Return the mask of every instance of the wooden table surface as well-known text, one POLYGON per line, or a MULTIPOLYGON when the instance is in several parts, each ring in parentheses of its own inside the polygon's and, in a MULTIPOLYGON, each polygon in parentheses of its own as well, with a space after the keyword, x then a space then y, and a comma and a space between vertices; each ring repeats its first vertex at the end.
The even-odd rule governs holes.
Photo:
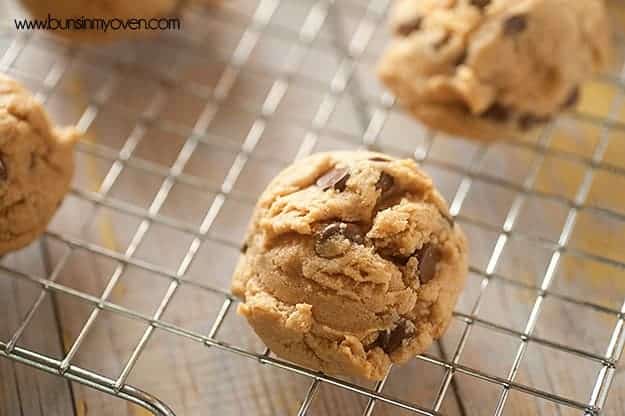
MULTIPOLYGON (((0 63, 7 66, 7 56, 18 50, 5 71, 36 91, 57 123, 89 126, 77 152, 77 172, 72 190, 46 236, 28 248, 0 259, 0 342, 9 340, 39 296, 42 288, 17 274, 48 278, 53 274, 63 287, 100 297, 113 276, 119 276, 107 300, 147 316, 153 316, 172 282, 154 269, 177 273, 182 263, 207 212, 218 210, 209 232, 183 276, 189 281, 227 291, 239 244, 254 201, 269 179, 299 154, 313 151, 358 148, 374 124, 363 118, 363 102, 372 103, 381 91, 374 78, 375 61, 387 40, 386 29, 375 13, 386 1, 372 1, 368 16, 363 2, 340 0, 310 45, 297 32, 324 18, 322 1, 230 0, 221 10, 188 12, 182 34, 164 35, 158 39, 76 49, 41 33, 17 34, 9 25, 0 32, 0 63), (337 78, 347 66, 340 44, 331 40, 342 31, 357 58, 354 79, 343 92, 337 78), (140 261, 148 268, 122 264, 100 253, 107 250, 140 261), (169 183, 167 175, 182 173, 182 180, 169 183), (89 245, 87 249, 66 244, 77 240, 89 245), (195 134, 202 138, 190 148, 188 138, 195 134), (148 219, 148 213, 158 213, 163 221, 148 219), (357 41, 369 39, 363 53, 357 41), (340 32, 329 24, 339 18, 340 32), (288 68, 296 68, 292 76, 283 75, 288 68), (336 94, 328 94, 333 78, 336 94)), ((565 115, 546 131, 487 146, 438 133, 427 148, 427 132, 397 109, 384 113, 367 107, 364 116, 384 116, 384 124, 375 133, 377 147, 394 154, 429 153, 424 167, 433 176, 447 199, 458 203, 459 188, 469 190, 461 206, 459 221, 470 237, 472 272, 449 331, 428 353, 449 362, 467 325, 461 316, 474 314, 487 325, 472 325, 458 363, 492 376, 506 378, 522 343, 519 334, 524 331, 566 219, 587 175, 593 174, 590 188, 577 217, 531 334, 542 341, 528 343, 514 382, 586 404, 602 366, 589 356, 605 356, 625 298, 625 112, 623 79, 615 81, 625 61, 625 5, 619 0, 609 3, 615 23, 616 61, 607 75, 585 85, 577 116, 565 115), (489 281, 482 276, 502 240, 506 241, 489 281), (509 236, 498 234, 515 206, 520 210, 509 236), (596 170, 590 160, 604 144, 608 146, 596 170), (581 352, 574 355, 545 344, 566 345, 581 352), (530 192, 522 195, 523 184, 529 184, 530 192), (507 330, 494 331, 490 323, 507 330)), ((129 375, 127 382, 160 398, 179 415, 296 415, 311 379, 156 329, 129 375)), ((0 357, 0 416, 148 415, 143 408, 0 357)), ((149 325, 104 309, 96 318, 71 363, 114 379, 118 377, 149 325)), ((75 342, 95 306, 66 293, 48 293, 17 344, 61 360, 75 342)), ((208 334, 225 298, 187 283, 180 285, 160 320, 199 334, 208 334)), ((420 358, 392 370, 383 393, 431 409, 446 370, 420 358)), ((501 385, 456 373, 440 408, 444 415, 491 415, 503 391, 501 385)), ((322 382, 308 415, 361 415, 367 404, 366 397, 322 382)), ((583 415, 580 411, 513 390, 507 398, 504 415, 583 415)), ((218 340, 261 354, 265 348, 232 307, 216 336, 218 340)), ((603 414, 617 416, 625 414, 625 371, 618 366, 603 414)), ((0 10, 4 22, 22 14, 14 5, 4 3, 0 10)), ((410 414, 389 405, 377 404, 373 415, 410 414)), ((374 384, 351 381, 372 388, 374 384)))

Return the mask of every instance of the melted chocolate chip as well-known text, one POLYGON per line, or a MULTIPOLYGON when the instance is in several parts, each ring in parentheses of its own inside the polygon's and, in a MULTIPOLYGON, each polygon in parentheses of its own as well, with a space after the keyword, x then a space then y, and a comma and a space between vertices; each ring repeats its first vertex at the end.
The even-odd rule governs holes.
POLYGON ((471 0, 470 3, 472 5, 480 9, 481 10, 485 9, 491 2, 491 0, 471 0))
POLYGON ((346 239, 357 244, 363 244, 364 238, 362 231, 358 225, 349 223, 335 222, 324 227, 321 231, 316 234, 315 249, 316 254, 321 257, 330 259, 344 254, 344 245, 340 244, 340 239, 346 239))
POLYGON ((529 130, 539 125, 547 123, 551 120, 551 116, 540 116, 527 113, 529 114, 524 114, 520 116, 519 121, 518 119, 519 127, 523 130, 529 130))
POLYGON ((389 162, 391 159, 386 158, 382 157, 372 157, 374 158, 369 158, 369 161, 378 162, 389 162))
POLYGON ((576 86, 571 92, 565 101, 562 106, 563 109, 567 109, 572 108, 576 106, 579 100, 580 96, 580 90, 578 86, 576 86))
POLYGON ((409 325, 406 320, 402 320, 393 330, 388 330, 380 331, 376 340, 369 348, 381 347, 385 352, 385 353, 390 354, 402 346, 404 339, 409 338, 414 331, 409 328, 409 325))
POLYGON ((240 251, 243 254, 245 254, 247 251, 249 247, 247 243, 247 242, 245 243, 241 246, 240 251))
POLYGON ((499 103, 495 102, 484 112, 480 116, 499 122, 504 122, 508 120, 510 116, 510 111, 505 107, 499 103))
POLYGON ((527 16, 523 14, 518 14, 520 15, 515 15, 511 16, 504 21, 503 26, 503 34, 510 37, 517 35, 523 32, 527 27, 527 16))
POLYGON ((396 29, 397 34, 406 37, 416 31, 420 31, 422 24, 423 18, 419 16, 407 21, 401 23, 396 29))
POLYGON ((382 172, 376 184, 376 189, 379 189, 381 192, 381 197, 382 199, 386 197, 390 194, 395 182, 394 177, 389 174, 382 172))
POLYGON ((428 283, 430 281, 435 277, 437 265, 441 259, 441 254, 439 249, 431 244, 426 244, 423 248, 416 253, 416 255, 419 261, 418 271, 419 275, 419 279, 422 284, 428 283))
POLYGON ((5 164, 3 160, 0 157, 0 181, 6 181, 8 178, 8 172, 5 164))
POLYGON ((343 191, 350 176, 348 169, 344 168, 334 168, 329 171, 316 180, 316 186, 325 191, 331 188, 333 188, 339 191, 343 191))

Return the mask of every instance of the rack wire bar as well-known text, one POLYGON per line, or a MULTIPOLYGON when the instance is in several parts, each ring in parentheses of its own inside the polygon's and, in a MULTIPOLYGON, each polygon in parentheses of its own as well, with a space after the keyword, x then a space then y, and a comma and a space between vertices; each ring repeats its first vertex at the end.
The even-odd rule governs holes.
MULTIPOLYGON (((381 382, 372 390, 306 369, 269 356, 265 353, 261 354, 255 353, 201 334, 197 332, 181 328, 166 322, 154 320, 149 316, 109 302, 100 302, 98 298, 85 294, 55 283, 50 283, 45 279, 19 272, 15 272, 15 277, 29 280, 47 287, 49 291, 75 296, 101 309, 113 312, 130 318, 148 323, 159 329, 202 343, 209 347, 213 347, 240 355, 263 363, 306 375, 313 378, 339 387, 358 392, 373 399, 377 399, 415 411, 423 412, 424 410, 384 395, 377 391, 381 382)), ((478 370, 459 364, 442 361, 434 356, 423 355, 418 358, 450 370, 513 389, 530 393, 536 396, 572 407, 586 410, 591 409, 586 404, 565 398, 523 385, 508 381, 504 378, 493 376, 478 370)), ((81 372, 96 378, 101 376, 81 369, 81 372)), ((60 363, 60 361, 35 353, 42 356, 46 361, 60 363)), ((218 318, 215 323, 223 323, 223 318, 218 318)), ((220 312, 220 316, 226 316, 220 312)), ((3 355, 8 356, 5 352, 3 355)))
MULTIPOLYGON (((133 128, 118 148, 87 140, 78 144, 79 155, 111 163, 94 189, 73 186, 71 197, 92 205, 78 234, 50 229, 39 243, 46 257, 52 241, 66 249, 42 274, 15 269, 0 262, 0 279, 11 279, 36 285, 39 291, 8 339, 0 339, 0 357, 27 365, 133 403, 158 416, 176 416, 161 399, 128 384, 157 330, 219 352, 224 359, 241 357, 306 378, 307 387, 294 415, 310 415, 324 385, 366 398, 362 416, 378 415, 379 403, 419 415, 442 416, 446 397, 458 395, 456 384, 459 375, 497 387, 497 397, 493 415, 500 416, 510 407, 510 392, 518 392, 589 416, 601 415, 625 349, 625 292, 619 307, 559 291, 553 284, 565 255, 625 271, 625 260, 570 244, 580 215, 594 215, 601 219, 625 223, 625 207, 597 206, 588 202, 594 179, 601 173, 625 178, 625 167, 604 162, 615 131, 625 133, 625 80, 625 61, 615 74, 600 74, 598 81, 612 85, 616 92, 604 117, 576 111, 566 117, 595 126, 601 133, 590 156, 553 147, 555 123, 544 129, 535 141, 502 140, 500 144, 533 155, 522 181, 500 172, 485 172, 481 168, 492 147, 478 144, 465 166, 435 155, 440 133, 428 130, 416 135, 423 144, 409 148, 383 140, 386 126, 399 112, 391 95, 370 89, 359 73, 361 65, 371 64, 371 49, 384 25, 391 0, 241 0, 241 5, 224 5, 218 17, 240 32, 226 58, 198 52, 196 34, 183 32, 164 40, 164 46, 175 46, 184 57, 207 59, 223 68, 209 92, 158 65, 146 69, 131 46, 131 59, 122 54, 97 54, 97 59, 106 61, 112 71, 87 98, 77 122, 78 129, 87 133, 98 120, 122 79, 129 76, 149 79, 159 85, 153 97, 143 104, 142 113, 132 116, 133 128), (258 352, 220 339, 221 332, 237 301, 227 290, 209 281, 193 279, 189 273, 205 242, 236 250, 238 244, 214 231, 229 202, 252 206, 257 196, 236 187, 249 165, 280 166, 325 147, 365 148, 413 158, 423 165, 455 174, 459 180, 450 199, 450 212, 459 223, 496 235, 483 266, 471 265, 470 270, 477 282, 477 294, 467 310, 454 312, 454 321, 462 325, 458 342, 449 357, 424 354, 416 359, 441 369, 443 375, 430 405, 399 398, 387 392, 395 367, 382 380, 371 387, 325 375, 272 356, 269 350, 258 352), (518 376, 530 345, 549 348, 597 365, 599 369, 589 397, 570 397, 521 382, 518 376), (606 315, 616 321, 602 353, 535 332, 547 302, 552 299, 606 315), (90 306, 88 316, 59 359, 24 346, 21 342, 46 300, 64 295, 90 306), (110 378, 77 363, 77 358, 104 313, 126 318, 144 326, 117 374, 110 378), (509 337, 517 342, 511 366, 503 376, 466 364, 463 359, 472 335, 478 328, 509 337), (182 287, 217 296, 216 314, 205 333, 163 319, 182 287), (514 328, 482 315, 490 288, 499 284, 532 292, 529 314, 521 328, 514 328), (166 286, 152 311, 146 312, 116 303, 111 295, 130 268, 141 270, 166 286), (93 294, 72 287, 59 279, 77 250, 112 261, 115 267, 105 275, 102 293, 93 294), (535 284, 502 273, 499 268, 511 241, 521 241, 546 249, 550 254, 544 270, 535 284), (133 217, 139 222, 123 250, 93 242, 82 235, 104 209, 133 217), (154 228, 162 226, 191 236, 179 261, 173 267, 161 265, 136 255, 154 228), (479 183, 499 187, 514 195, 500 226, 463 212, 479 183), (557 236, 538 235, 518 228, 522 215, 532 197, 559 204, 567 211, 557 236), (536 189, 541 172, 553 157, 582 166, 583 176, 572 197, 536 189), (214 197, 197 224, 164 213, 164 207, 179 184, 214 197), (186 170, 199 148, 206 145, 234 156, 217 185, 186 170), (116 196, 114 190, 128 170, 136 170, 160 178, 154 194, 143 206, 116 196), (168 166, 136 155, 151 127, 183 138, 168 166), (179 89, 201 101, 201 108, 191 126, 157 116, 172 90, 179 89), (282 125, 305 131, 290 157, 259 151, 272 122, 278 119, 282 125), (251 124, 236 142, 228 133, 210 131, 226 106, 250 114, 251 124), (318 95, 318 103, 309 119, 293 108, 293 117, 278 117, 290 94, 299 87, 318 95), (259 104, 253 104, 250 97, 232 102, 234 87, 247 75, 270 78, 259 104), (254 61, 254 54, 267 35, 289 45, 280 50, 281 70, 254 61), (311 51, 322 51, 335 59, 335 66, 324 79, 304 72, 311 51), (292 27, 274 23, 283 7, 296 5, 304 10, 300 25, 292 27), (346 98, 353 112, 354 129, 339 129, 331 123, 346 98), (329 135, 336 145, 325 144, 329 135)), ((0 27, 0 39, 8 38, 8 46, 0 54, 0 69, 38 86, 36 97, 47 104, 73 63, 87 60, 85 50, 34 32, 15 32, 12 27, 0 27), (42 76, 16 64, 26 49, 52 43, 60 56, 42 76)), ((616 30, 617 45, 625 59, 625 32, 616 30)), ((193 14, 208 26, 209 13, 194 9, 193 14)), ((114 113, 121 121, 126 115, 121 111, 114 113)))
MULTIPOLYGON (((175 416, 175 413, 163 403, 153 396, 147 393, 128 385, 119 390, 114 388, 114 381, 105 377, 76 366, 71 366, 62 374, 65 378, 85 385, 100 391, 122 398, 142 407, 157 416, 175 416)), ((52 374, 59 375, 62 362, 33 351, 18 347, 12 347, 11 352, 7 352, 7 344, 0 342, 0 356, 22 363, 52 374)))

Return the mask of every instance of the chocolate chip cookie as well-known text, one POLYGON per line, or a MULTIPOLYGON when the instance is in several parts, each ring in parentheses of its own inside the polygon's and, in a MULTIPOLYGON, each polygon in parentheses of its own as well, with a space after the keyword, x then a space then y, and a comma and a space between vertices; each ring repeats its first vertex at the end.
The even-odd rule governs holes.
POLYGON ((602 69, 608 63, 610 32, 603 0, 398 0, 391 21, 395 36, 379 64, 379 76, 411 113, 427 125, 450 133, 482 139, 498 139, 521 134, 548 121, 562 111, 574 107, 579 99, 580 85, 593 71, 602 69))
POLYGON ((0 74, 0 255, 27 245, 41 234, 61 203, 68 189, 73 172, 73 145, 77 137, 73 129, 57 129, 52 126, 42 107, 25 89, 12 79, 0 74))
POLYGON ((453 309, 467 275, 467 244, 463 233, 450 215, 446 203, 434 187, 430 178, 411 160, 399 160, 379 153, 359 152, 334 152, 317 154, 297 162, 278 175, 271 183, 258 201, 233 279, 232 292, 243 301, 238 309, 271 350, 280 356, 305 366, 333 374, 356 376, 381 380, 391 363, 401 363, 426 350, 435 339, 441 336, 450 321, 453 309))

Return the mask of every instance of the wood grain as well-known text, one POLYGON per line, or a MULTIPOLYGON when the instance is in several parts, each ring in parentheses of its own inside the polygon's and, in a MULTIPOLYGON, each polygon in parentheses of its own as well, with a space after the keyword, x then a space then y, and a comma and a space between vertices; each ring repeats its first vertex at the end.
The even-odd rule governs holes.
MULTIPOLYGON (((26 416, 33 415, 40 416, 53 415, 63 416, 73 414, 72 396, 69 383, 62 379, 4 359, 0 359, 0 415, 13 416, 21 415, 26 416)), ((0 284, 0 338, 5 340, 11 337, 40 293, 40 288, 9 277, 4 271, 0 284)), ((57 356, 63 352, 51 298, 47 297, 42 304, 35 320, 24 333, 18 345, 27 346, 37 351, 57 356)), ((39 274, 43 273, 39 246, 35 245, 19 253, 8 256, 1 261, 3 265, 12 269, 39 274)))
MULTIPOLYGON (((93 143, 115 154, 135 139, 131 161, 148 162, 159 169, 148 171, 127 162, 107 195, 138 210, 149 208, 199 115, 213 114, 204 143, 200 143, 182 171, 214 192, 181 183, 174 184, 159 213, 197 228, 210 208, 240 149, 255 123, 289 43, 279 36, 265 34, 233 82, 229 96, 216 111, 188 90, 155 81, 153 70, 172 70, 196 92, 211 93, 225 72, 225 63, 241 39, 244 23, 253 13, 257 0, 229 2, 241 13, 234 22, 225 16, 189 17, 185 30, 197 41, 192 50, 179 49, 179 38, 80 52, 67 68, 46 105, 56 120, 75 124, 95 94, 107 92, 77 156, 78 172, 73 186, 80 191, 97 192, 112 165, 110 158, 92 155, 93 143), (120 76, 108 55, 135 56, 139 63, 120 76), (147 106, 160 122, 175 126, 176 132, 145 121, 147 106)), ((127 382, 160 398, 182 416, 214 414, 262 416, 295 415, 312 380, 160 330, 155 330, 127 382)), ((275 173, 296 155, 340 60, 322 42, 307 55, 301 74, 315 81, 293 81, 275 115, 270 118, 232 190, 245 198, 229 198, 215 219, 210 239, 202 243, 184 278, 227 291, 252 201, 275 173), (305 119, 294 124, 293 115, 305 119)), ((483 292, 484 278, 472 273, 456 311, 469 315, 481 298, 477 318, 520 332, 524 330, 539 292, 518 285, 540 286, 553 251, 531 239, 516 237, 517 233, 556 241, 569 207, 552 199, 528 197, 524 202, 514 229, 505 246, 495 272, 509 281, 493 277, 483 292)), ((146 416, 146 410, 85 387, 0 359, 0 416, 75 415, 146 416)), ((515 382, 586 403, 600 367, 596 362, 531 342, 525 352, 515 382)), ((616 315, 546 297, 533 335, 596 355, 604 355, 616 320, 616 315)), ((125 253, 142 219, 94 204, 71 194, 50 227, 51 231, 79 238, 106 249, 125 253)), ((99 313, 72 363, 117 379, 148 325, 105 311, 99 313)), ((562 295, 619 310, 625 297, 625 270, 564 253, 550 289, 562 295)), ((48 296, 19 344, 58 358, 74 343, 94 307, 69 295, 48 296)), ((487 268, 498 234, 470 223, 477 220, 501 228, 517 194, 495 183, 474 178, 459 221, 469 236, 472 248, 471 265, 480 270, 487 268)), ((470 330, 458 363, 492 376, 507 378, 521 344, 520 337, 475 324, 470 330)), ((446 370, 418 358, 392 370, 383 393, 431 409, 446 370)), ((424 163, 448 201, 453 198, 463 178, 458 170, 471 168, 480 146, 465 140, 438 134, 429 156, 440 163, 424 163)), ((161 320, 207 335, 225 298, 184 283, 177 289, 161 320)), ((155 313, 172 280, 136 267, 124 266, 109 301, 149 316, 155 313)), ((503 392, 501 386, 457 373, 442 403, 441 413, 452 416, 491 415, 503 392)), ((73 249, 60 269, 58 283, 99 297, 120 264, 83 249, 73 249)), ((153 222, 132 257, 171 272, 176 272, 194 236, 153 222)), ((476 171, 519 184, 527 176, 538 155, 523 147, 500 142, 489 147, 476 171)), ((623 260, 618 231, 623 224, 583 213, 572 235, 571 245, 623 260)), ((9 338, 39 293, 39 288, 0 273, 0 340, 9 338)), ((552 156, 541 165, 535 189, 547 194, 572 198, 587 165, 552 156)), ((313 151, 355 148, 361 144, 344 138, 348 134, 362 134, 365 129, 347 95, 341 97, 329 121, 330 130, 319 136, 313 151)), ((551 149, 590 158, 601 134, 597 127, 565 116, 555 125, 551 149)), ((378 142, 383 150, 426 151, 422 130, 402 112, 391 111, 378 142)), ((361 415, 368 399, 346 390, 322 383, 311 406, 309 415, 361 415)), ((504 414, 516 416, 582 415, 577 411, 514 391, 509 394, 504 414)), ((260 354, 265 348, 233 306, 216 338, 260 354)), ((356 76, 367 92, 378 95, 381 89, 372 75, 376 59, 388 38, 386 29, 380 24, 356 76)), ((606 174, 594 182, 589 200, 594 205, 623 212, 623 195, 605 191, 622 188, 622 182, 606 174)), ((2 259, 3 266, 47 277, 39 244, 2 259)), ((37 38, 20 59, 20 71, 48 68, 56 57, 46 51, 56 42, 37 38)), ((589 84, 579 110, 605 111, 618 86, 606 83, 589 84)), ((444 338, 427 353, 450 361, 467 324, 455 318, 444 338)), ((295 16, 306 16, 308 2, 283 2, 273 22, 281 31, 299 29, 295 16)), ((620 416, 625 405, 625 375, 620 369, 606 405, 605 416, 620 416)), ((614 131, 606 162, 623 167, 624 132, 614 131)), ((52 268, 69 250, 54 239, 46 239, 52 268)), ((364 12, 354 4, 341 10, 351 31, 364 12)), ((393 416, 410 414, 378 402, 373 415, 393 416)), ((615 18, 624 17, 621 2, 612 2, 615 18)), ((535 144, 537 136, 525 138, 527 145, 535 144)), ((323 32, 318 43, 329 39, 329 32, 323 32)), ((350 380, 371 389, 374 384, 350 380)))

